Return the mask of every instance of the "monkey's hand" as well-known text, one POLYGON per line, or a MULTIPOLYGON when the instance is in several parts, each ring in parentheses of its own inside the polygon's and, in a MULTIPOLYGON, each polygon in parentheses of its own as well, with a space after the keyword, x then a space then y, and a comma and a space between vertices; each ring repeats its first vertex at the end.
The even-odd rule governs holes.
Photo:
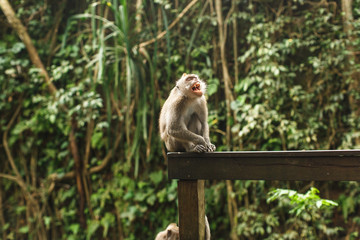
POLYGON ((208 144, 207 145, 207 151, 210 152, 214 152, 216 150, 216 146, 214 144, 210 143, 208 144))
POLYGON ((195 152, 200 152, 198 153, 206 152, 207 150, 207 148, 203 145, 193 145, 192 150, 190 151, 195 152))
POLYGON ((205 140, 201 137, 201 139, 199 139, 199 140, 195 142, 190 145, 190 152, 197 152, 201 153, 203 152, 207 152, 207 145, 205 140))

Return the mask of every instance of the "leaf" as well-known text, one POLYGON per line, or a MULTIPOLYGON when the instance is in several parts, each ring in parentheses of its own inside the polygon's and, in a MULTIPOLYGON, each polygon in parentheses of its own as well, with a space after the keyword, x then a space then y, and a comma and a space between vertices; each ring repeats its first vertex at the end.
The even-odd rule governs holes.
POLYGON ((51 228, 50 227, 50 224, 52 220, 52 218, 48 216, 44 216, 44 222, 47 229, 51 228))
POLYGON ((69 227, 69 228, 73 234, 77 235, 79 233, 80 225, 81 224, 71 224, 69 227))
POLYGON ((316 206, 317 208, 321 208, 322 204, 323 206, 323 201, 322 200, 318 200, 317 202, 316 200, 316 206))
POLYGON ((157 198, 155 194, 153 194, 149 196, 146 201, 149 205, 153 206, 157 199, 157 198))
POLYGON ((25 46, 23 42, 19 42, 15 43, 11 49, 11 51, 15 54, 19 53, 21 50, 25 48, 25 46))
POLYGON ((207 92, 209 96, 211 96, 217 92, 219 84, 219 79, 215 78, 211 78, 206 82, 208 82, 207 87, 207 92))
POLYGON ((29 232, 29 227, 28 226, 24 226, 20 228, 19 231, 21 233, 25 234, 29 232))
POLYGON ((53 114, 51 115, 50 115, 49 119, 50 123, 54 124, 56 120, 56 116, 53 114))
POLYGON ((161 182, 163 178, 163 174, 162 170, 160 170, 156 172, 152 172, 149 177, 152 182, 156 185, 157 185, 161 182))
POLYGON ((11 226, 9 225, 11 224, 7 223, 2 226, 2 230, 5 231, 11 226))
POLYGON ((99 227, 100 225, 99 221, 95 220, 91 220, 88 226, 87 231, 86 239, 88 240, 92 239, 91 237, 96 231, 99 227))
POLYGON ((101 141, 103 137, 103 133, 101 132, 94 132, 91 138, 91 144, 92 148, 96 149, 100 149, 103 145, 103 143, 101 141))
POLYGON ((17 207, 16 208, 16 214, 18 215, 25 211, 26 210, 26 206, 19 206, 17 207))
POLYGON ((104 239, 106 237, 108 233, 109 227, 115 223, 115 216, 112 214, 108 212, 107 212, 103 218, 102 218, 100 222, 101 222, 101 224, 104 228, 103 235, 104 239))

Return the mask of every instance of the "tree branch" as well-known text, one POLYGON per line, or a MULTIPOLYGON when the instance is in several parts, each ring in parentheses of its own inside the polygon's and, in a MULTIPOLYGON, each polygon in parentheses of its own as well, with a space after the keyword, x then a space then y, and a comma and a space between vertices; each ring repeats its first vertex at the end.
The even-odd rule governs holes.
MULTIPOLYGON (((109 164, 111 157, 118 146, 120 142, 121 138, 121 134, 118 134, 117 138, 114 145, 114 148, 108 152, 109 153, 105 156, 100 165, 95 166, 91 168, 90 167, 89 173, 91 174, 99 172, 102 170, 109 164)), ((50 174, 48 178, 50 181, 57 182, 73 179, 75 176, 75 172, 73 171, 71 171, 63 175, 60 175, 56 173, 50 174)))
POLYGON ((8 1, 9 0, 0 0, 0 6, 12 28, 16 31, 18 35, 25 45, 29 54, 31 61, 36 67, 40 69, 43 76, 51 94, 55 94, 57 90, 56 88, 51 81, 47 72, 39 56, 37 51, 34 46, 30 37, 26 30, 26 28, 22 25, 21 21, 17 18, 14 11, 8 1))
POLYGON ((15 182, 18 182, 18 178, 15 176, 7 174, 0 173, 0 178, 4 178, 15 182))
MULTIPOLYGON (((194 0, 190 2, 177 17, 168 27, 168 30, 172 29, 180 20, 186 13, 198 0, 194 0)), ((167 31, 166 30, 160 33, 154 38, 150 40, 139 44, 139 48, 142 48, 150 44, 151 44, 160 39, 166 35, 167 31)))
POLYGON ((21 178, 21 176, 17 168, 13 157, 11 153, 10 149, 8 145, 7 136, 8 138, 8 133, 16 118, 20 112, 22 105, 22 97, 20 97, 20 103, 17 108, 15 112, 9 122, 4 133, 3 138, 3 146, 5 150, 7 157, 12 169, 14 172, 17 178, 21 178))
POLYGON ((217 17, 219 36, 220 53, 222 66, 222 70, 224 85, 226 108, 226 114, 227 118, 226 129, 227 134, 226 135, 226 144, 229 150, 230 149, 231 135, 231 129, 229 124, 229 120, 231 117, 231 109, 230 105, 234 100, 234 98, 231 91, 232 84, 229 73, 228 68, 227 62, 225 45, 226 43, 226 31, 224 31, 225 28, 222 13, 222 4, 221 0, 216 0, 215 3, 215 9, 217 17))

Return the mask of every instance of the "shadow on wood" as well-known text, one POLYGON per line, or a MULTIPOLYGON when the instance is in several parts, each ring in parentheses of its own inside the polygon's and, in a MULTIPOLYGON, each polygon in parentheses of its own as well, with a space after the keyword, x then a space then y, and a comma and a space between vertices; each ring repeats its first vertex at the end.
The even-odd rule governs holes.
POLYGON ((178 186, 179 214, 179 227, 181 240, 203 240, 205 228, 204 217, 205 211, 204 188, 204 180, 218 179, 219 180, 279 180, 336 181, 349 180, 360 181, 360 150, 329 150, 325 151, 281 151, 267 152, 263 151, 255 152, 228 152, 196 153, 174 152, 168 153, 168 179, 179 179, 178 186))
POLYGON ((327 151, 286 151, 264 152, 224 152, 204 153, 200 154, 196 153, 168 153, 168 175, 169 179, 194 179, 243 180, 312 180, 321 181, 360 180, 360 150, 329 150, 327 151))

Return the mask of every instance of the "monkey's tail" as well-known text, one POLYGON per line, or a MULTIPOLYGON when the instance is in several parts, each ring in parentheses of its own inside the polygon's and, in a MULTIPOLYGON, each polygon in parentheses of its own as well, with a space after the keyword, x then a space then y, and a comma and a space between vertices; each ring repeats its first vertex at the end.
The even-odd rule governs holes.
POLYGON ((210 240, 211 239, 211 235, 208 219, 206 215, 205 214, 205 238, 206 240, 210 240))

